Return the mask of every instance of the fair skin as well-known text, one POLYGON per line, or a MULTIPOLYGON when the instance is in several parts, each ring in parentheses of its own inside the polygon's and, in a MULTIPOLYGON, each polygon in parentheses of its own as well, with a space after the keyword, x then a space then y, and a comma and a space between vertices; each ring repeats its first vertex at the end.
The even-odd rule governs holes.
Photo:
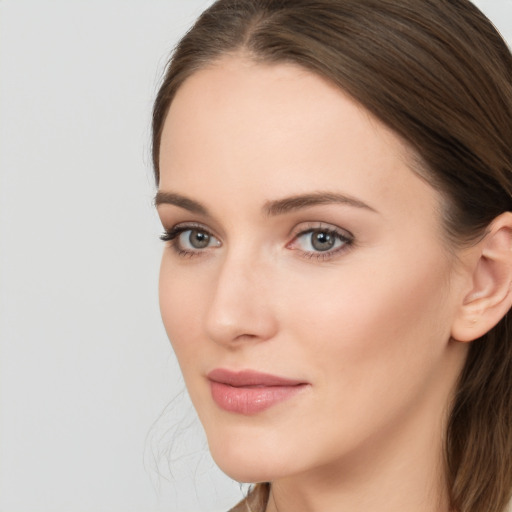
MULTIPOLYGON (((192 400, 205 429, 212 454, 221 469, 237 481, 273 483, 267 512, 412 511, 442 512, 449 510, 443 472, 442 441, 450 398, 467 353, 467 341, 478 336, 476 328, 487 329, 473 318, 486 308, 466 307, 484 297, 475 290, 476 283, 493 289, 495 273, 482 264, 482 245, 459 251, 450 250, 442 228, 440 194, 410 169, 410 151, 398 137, 340 90, 319 77, 292 64, 264 65, 238 55, 224 58, 193 74, 180 88, 167 116, 161 141, 158 211, 165 230, 176 228, 163 253, 159 293, 163 320, 179 362, 192 400), (209 372, 219 368, 234 371, 253 370, 303 382, 298 393, 264 410, 248 413, 227 411, 213 399, 209 372), (475 280, 475 268, 482 269, 482 279, 475 280)), ((507 220, 494 228, 505 248, 510 241, 507 220)))

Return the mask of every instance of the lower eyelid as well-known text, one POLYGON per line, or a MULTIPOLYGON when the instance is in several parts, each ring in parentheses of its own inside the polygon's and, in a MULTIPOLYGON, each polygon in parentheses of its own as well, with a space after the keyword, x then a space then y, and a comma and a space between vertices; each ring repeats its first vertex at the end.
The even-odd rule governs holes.
POLYGON ((328 261, 340 257, 345 253, 351 250, 353 245, 352 242, 348 242, 332 250, 321 252, 323 251, 305 251, 297 249, 300 257, 307 260, 311 260, 328 261))

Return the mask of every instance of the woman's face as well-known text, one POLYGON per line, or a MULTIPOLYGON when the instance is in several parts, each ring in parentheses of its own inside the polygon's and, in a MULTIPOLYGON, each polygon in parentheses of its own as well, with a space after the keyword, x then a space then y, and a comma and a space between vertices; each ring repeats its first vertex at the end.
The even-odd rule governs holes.
POLYGON ((163 321, 179 361, 192 400, 203 423, 214 458, 224 471, 239 481, 269 481, 300 473, 357 467, 392 450, 397 456, 427 456, 440 442, 444 411, 465 356, 465 347, 450 340, 451 326, 461 299, 460 275, 443 239, 439 194, 409 168, 410 153, 401 140, 339 89, 306 70, 290 64, 264 65, 237 57, 227 57, 192 75, 177 92, 164 126, 160 152, 161 180, 156 205, 168 238, 161 265, 160 298, 163 321))

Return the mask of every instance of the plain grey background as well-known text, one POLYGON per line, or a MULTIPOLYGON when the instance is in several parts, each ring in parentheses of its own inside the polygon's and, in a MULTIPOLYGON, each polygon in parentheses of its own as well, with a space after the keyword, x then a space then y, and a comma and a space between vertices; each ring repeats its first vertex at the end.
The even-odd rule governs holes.
MULTIPOLYGON (((155 192, 150 165, 150 108, 170 49, 210 0, 0 0, 0 512, 209 512, 226 510, 241 497, 240 487, 219 472, 208 455, 205 439, 190 407, 176 363, 160 321, 157 297, 157 275, 161 248, 159 224, 151 203, 155 192)), ((512 0, 481 0, 476 2, 512 42, 512 0)))

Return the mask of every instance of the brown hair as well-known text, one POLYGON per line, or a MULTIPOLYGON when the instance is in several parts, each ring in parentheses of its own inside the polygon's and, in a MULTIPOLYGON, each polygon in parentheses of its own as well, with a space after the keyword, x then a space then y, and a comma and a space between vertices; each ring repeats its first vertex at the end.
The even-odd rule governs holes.
MULTIPOLYGON (((255 61, 296 63, 328 79, 340 87, 408 142, 418 156, 416 170, 444 195, 446 232, 454 243, 468 243, 480 236, 492 220, 502 212, 512 210, 512 57, 505 43, 488 19, 468 0, 219 0, 206 10, 176 48, 154 105, 153 122, 153 157, 155 176, 158 184, 160 139, 167 112, 177 90, 191 74, 224 55, 242 50, 255 61)), ((445 441, 447 483, 453 509, 462 512, 502 512, 512 494, 512 324, 508 314, 493 330, 472 343, 454 398, 445 441)), ((268 486, 260 485, 253 494, 268 494, 268 486)))

